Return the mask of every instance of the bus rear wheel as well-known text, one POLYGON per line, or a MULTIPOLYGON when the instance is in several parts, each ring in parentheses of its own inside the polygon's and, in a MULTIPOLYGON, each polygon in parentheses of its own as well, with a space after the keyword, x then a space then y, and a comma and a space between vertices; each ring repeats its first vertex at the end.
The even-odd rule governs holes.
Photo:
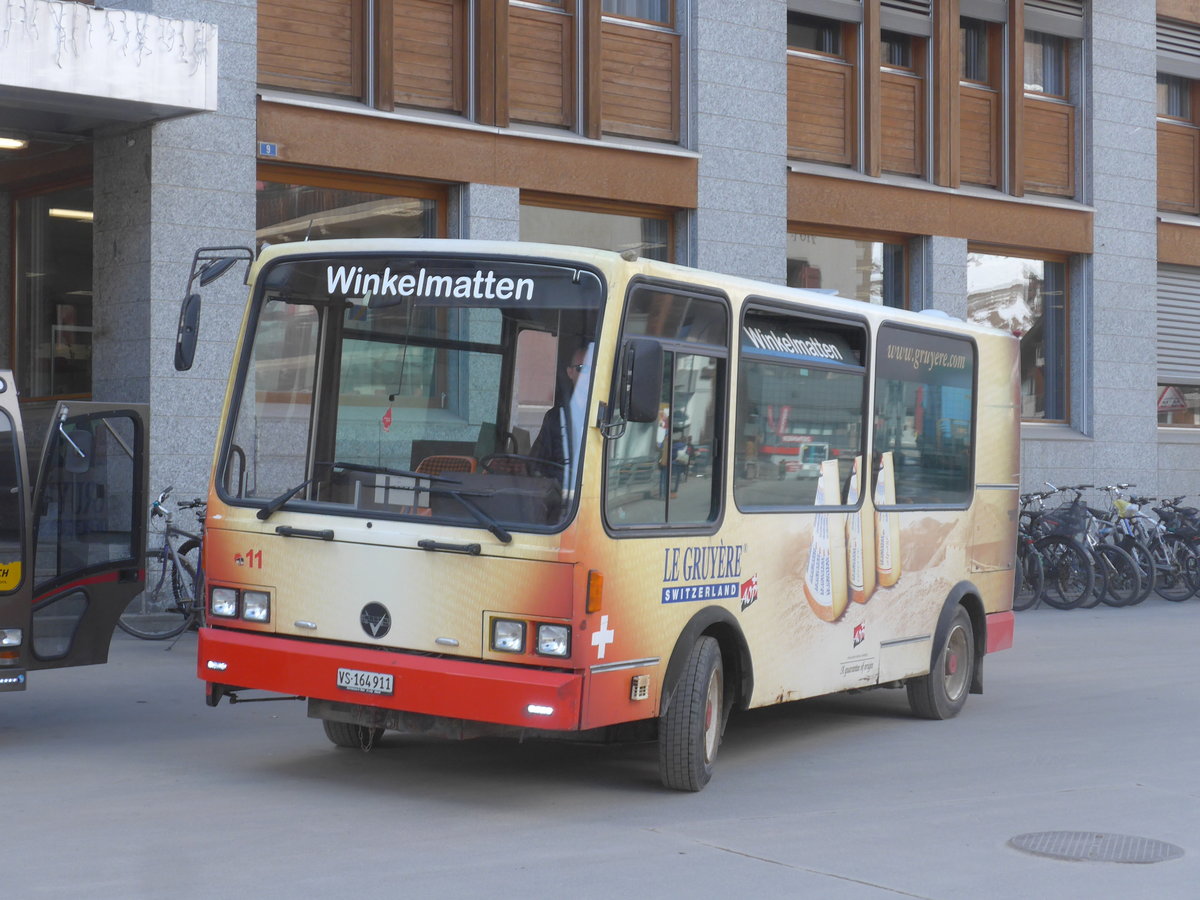
POLYGON ((660 719, 659 738, 659 763, 661 781, 666 787, 677 790, 699 791, 710 781, 725 721, 725 705, 723 666, 720 647, 716 639, 705 635, 692 648, 684 671, 666 712, 660 719))
POLYGON ((975 645, 970 615, 960 605, 956 610, 942 644, 932 662, 931 670, 928 675, 909 680, 907 690, 911 711, 918 717, 940 720, 955 717, 965 704, 970 687, 975 664, 975 645))
POLYGON ((336 746, 367 751, 373 748, 384 733, 384 729, 328 720, 323 720, 324 731, 328 739, 336 746))

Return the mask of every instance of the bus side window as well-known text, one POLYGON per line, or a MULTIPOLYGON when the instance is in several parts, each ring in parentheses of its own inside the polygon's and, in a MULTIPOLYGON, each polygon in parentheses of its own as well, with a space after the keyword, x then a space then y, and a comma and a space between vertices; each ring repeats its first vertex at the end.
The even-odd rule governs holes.
POLYGON ((611 527, 661 525, 695 528, 716 522, 720 515, 722 434, 726 376, 727 306, 713 298, 696 296, 682 288, 639 284, 631 290, 622 337, 651 337, 663 340, 663 371, 657 422, 625 422, 623 434, 606 442, 605 513, 611 527))
POLYGON ((741 509, 854 506, 860 493, 857 460, 861 458, 865 372, 863 366, 865 329, 857 323, 827 322, 773 310, 749 310, 742 325, 740 373, 738 387, 733 461, 734 496, 741 509))
POLYGON ((972 492, 972 462, 974 454, 974 393, 975 347, 969 340, 886 325, 880 329, 877 350, 873 446, 875 460, 873 488, 878 506, 953 505, 969 503, 972 492))

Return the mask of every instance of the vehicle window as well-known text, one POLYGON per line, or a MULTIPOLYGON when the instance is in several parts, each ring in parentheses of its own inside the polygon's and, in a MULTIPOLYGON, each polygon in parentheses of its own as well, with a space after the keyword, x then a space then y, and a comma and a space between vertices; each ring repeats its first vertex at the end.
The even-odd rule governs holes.
POLYGON ((222 450, 220 483, 244 499, 270 501, 295 489, 294 503, 320 504, 322 513, 421 516, 473 527, 557 527, 565 521, 574 500, 603 284, 595 274, 569 266, 502 261, 379 255, 281 261, 263 275, 250 347, 239 376, 242 384, 232 436, 222 450))
POLYGON ((975 351, 972 343, 965 339, 894 327, 880 328, 876 361, 874 428, 874 496, 876 506, 966 504, 972 492, 975 351))
POLYGON ((669 525, 683 527, 704 525, 716 521, 720 514, 721 466, 720 453, 726 365, 727 314, 725 305, 709 297, 698 297, 677 289, 638 284, 630 293, 623 334, 664 338, 664 363, 657 422, 627 423, 623 434, 607 442, 605 505, 607 520, 611 526, 669 525))
POLYGON ((734 468, 734 497, 741 508, 756 509, 857 505, 863 437, 865 330, 860 326, 832 323, 779 312, 753 311, 746 314, 741 333, 741 358, 735 431, 734 468))

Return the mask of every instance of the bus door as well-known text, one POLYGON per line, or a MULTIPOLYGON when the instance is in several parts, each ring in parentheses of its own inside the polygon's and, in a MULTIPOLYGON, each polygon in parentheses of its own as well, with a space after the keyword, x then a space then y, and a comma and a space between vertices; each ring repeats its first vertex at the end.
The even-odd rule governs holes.
POLYGON ((25 671, 104 663, 119 614, 143 585, 144 514, 147 504, 147 411, 145 406, 68 402, 58 404, 46 440, 35 483, 30 490, 22 450, 21 419, 10 374, 0 372, 0 430, 0 443, 6 444, 0 459, 3 523, 0 528, 0 558, 0 620, 0 689, 23 690, 25 671))

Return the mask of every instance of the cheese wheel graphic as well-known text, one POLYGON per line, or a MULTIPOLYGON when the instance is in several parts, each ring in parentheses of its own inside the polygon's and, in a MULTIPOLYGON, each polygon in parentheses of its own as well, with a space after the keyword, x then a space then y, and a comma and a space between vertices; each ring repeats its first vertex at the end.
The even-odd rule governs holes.
MULTIPOLYGON (((876 536, 876 572, 879 585, 885 587, 893 586, 899 579, 901 574, 900 549, 900 527, 899 514, 895 512, 875 512, 876 536)), ((874 499, 876 506, 895 506, 895 477, 893 451, 886 451, 881 456, 874 499)))
MULTIPOLYGON (((869 509, 859 509, 848 516, 846 527, 848 594, 850 601, 865 604, 874 592, 876 585, 874 518, 869 509)), ((853 473, 846 497, 846 506, 854 506, 860 497, 860 479, 863 475, 862 456, 854 458, 853 473)))

